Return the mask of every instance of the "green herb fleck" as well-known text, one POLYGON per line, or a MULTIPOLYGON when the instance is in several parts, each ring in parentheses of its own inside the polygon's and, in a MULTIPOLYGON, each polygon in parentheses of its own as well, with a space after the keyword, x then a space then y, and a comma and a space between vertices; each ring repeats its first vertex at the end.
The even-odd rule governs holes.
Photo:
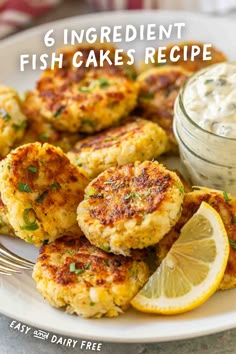
POLYGON ((115 184, 115 181, 106 181, 105 180, 104 185, 111 185, 115 184))
POLYGON ((46 197, 48 193, 47 189, 46 191, 43 192, 39 197, 35 199, 35 202, 40 203, 44 202, 43 201, 46 197))
POLYGON ((232 218, 232 223, 235 224, 236 224, 236 215, 233 215, 232 218))
POLYGON ((82 167, 84 165, 81 163, 77 163, 78 168, 79 167, 82 167))
POLYGON ((204 83, 207 84, 208 84, 214 81, 213 79, 207 79, 207 81, 206 79, 204 83))
POLYGON ((84 268, 87 270, 87 268, 88 270, 91 264, 91 261, 89 261, 85 266, 84 268))
POLYGON ((72 272, 76 274, 80 274, 84 272, 84 270, 82 269, 76 269, 76 263, 74 262, 73 261, 70 265, 70 272, 72 272))
POLYGON ((79 87, 78 90, 79 91, 83 93, 86 93, 91 92, 91 88, 90 87, 82 86, 83 87, 79 87))
POLYGON ((61 185, 57 182, 55 182, 50 185, 51 189, 53 189, 57 190, 61 188, 61 185))
POLYGON ((131 71, 127 71, 125 74, 126 77, 134 81, 135 79, 136 81, 137 75, 136 73, 131 71))
POLYGON ((32 243, 33 243, 33 236, 27 236, 27 242, 32 243))
POLYGON ((17 131, 18 131, 25 128, 27 124, 26 121, 24 121, 20 124, 13 124, 13 128, 17 131))
POLYGON ((26 169, 29 171, 35 173, 37 173, 37 167, 31 166, 30 166, 26 169))
POLYGON ((95 304, 95 303, 91 301, 89 304, 90 306, 94 306, 95 304))
POLYGON ((2 117, 6 122, 10 120, 11 118, 11 117, 4 108, 1 108, 0 110, 0 114, 2 117))
POLYGON ((108 268, 109 266, 109 261, 106 259, 104 259, 103 262, 108 268))
POLYGON ((18 183, 18 190, 22 192, 26 192, 28 193, 32 192, 32 191, 29 185, 25 183, 19 182, 18 183))
POLYGON ((182 195, 184 194, 184 187, 183 186, 179 186, 179 190, 182 195))
POLYGON ((142 200, 142 198, 139 193, 135 192, 132 193, 128 194, 127 193, 124 197, 125 201, 126 200, 130 199, 134 197, 136 197, 140 200, 142 200))
POLYGON ((28 208, 24 210, 23 215, 24 220, 27 225, 30 225, 35 224, 36 218, 36 214, 33 208, 28 208))
POLYGON ((42 141, 47 141, 49 139, 50 135, 47 133, 39 135, 39 140, 42 141))
POLYGON ((232 247, 232 248, 236 250, 236 242, 231 239, 229 239, 229 243, 232 247))
POLYGON ((99 81, 100 86, 101 88, 105 88, 109 86, 110 84, 108 80, 104 78, 101 78, 99 81))
POLYGON ((140 93, 139 96, 140 99, 153 99, 154 97, 154 93, 140 93))
POLYGON ((75 251, 70 250, 69 249, 66 253, 72 256, 75 254, 75 251))
POLYGON ((232 200, 228 195, 227 192, 224 191, 223 194, 223 196, 226 202, 228 202, 232 200))
POLYGON ((105 252, 109 252, 110 251, 110 247, 105 245, 103 245, 101 246, 102 250, 104 250, 105 252))
POLYGON ((20 226, 20 228, 21 230, 34 231, 38 229, 39 227, 37 223, 33 223, 35 224, 20 226))
POLYGON ((81 123, 84 124, 91 125, 89 126, 93 128, 94 126, 94 122, 93 122, 90 120, 85 118, 83 119, 82 119, 81 123))
POLYGON ((47 239, 43 241, 42 246, 44 246, 48 245, 49 241, 48 239, 47 239))
POLYGON ((66 108, 65 105, 61 105, 56 111, 53 115, 54 118, 57 118, 64 110, 66 108))
POLYGON ((112 137, 108 138, 107 138, 103 141, 105 142, 118 141, 118 138, 112 137))
POLYGON ((145 193, 145 197, 149 196, 151 194, 151 190, 149 188, 145 193))

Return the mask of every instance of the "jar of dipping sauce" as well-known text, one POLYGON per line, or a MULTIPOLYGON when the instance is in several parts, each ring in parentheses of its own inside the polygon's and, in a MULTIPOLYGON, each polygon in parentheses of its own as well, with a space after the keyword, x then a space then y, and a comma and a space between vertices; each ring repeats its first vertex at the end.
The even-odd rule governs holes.
POLYGON ((215 64, 197 72, 186 81, 179 94, 175 102, 174 133, 179 145, 181 159, 186 167, 192 181, 194 185, 200 185, 229 192, 236 196, 236 63, 226 63, 215 64))

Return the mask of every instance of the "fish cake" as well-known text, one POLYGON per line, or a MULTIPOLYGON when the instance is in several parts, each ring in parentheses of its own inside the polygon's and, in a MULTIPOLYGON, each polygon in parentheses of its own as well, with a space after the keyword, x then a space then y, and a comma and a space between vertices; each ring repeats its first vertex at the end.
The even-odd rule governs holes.
POLYGON ((157 243, 175 224, 179 220, 183 196, 183 186, 178 176, 173 172, 169 171, 157 162, 146 161, 127 165, 111 168, 102 173, 87 186, 84 199, 79 205, 77 211, 77 217, 79 225, 84 233, 91 243, 104 250, 119 254, 128 255, 131 249, 141 249, 157 243))
MULTIPOLYGON (((127 65, 120 66, 108 65, 93 67, 86 67, 83 65, 76 69, 72 62, 73 55, 79 51, 83 54, 84 62, 92 49, 98 61, 102 50, 105 51, 109 50, 112 63, 114 63, 115 52, 116 48, 108 44, 103 44, 97 43, 92 45, 84 44, 62 48, 59 52, 63 54, 63 67, 44 71, 36 86, 35 90, 29 92, 26 97, 24 104, 29 114, 38 109, 41 117, 52 124, 57 130, 73 133, 78 132, 89 133, 93 133, 118 123, 125 115, 126 117, 136 104, 138 92, 138 88, 136 82, 129 76, 132 71, 132 67, 128 69, 127 65)), ((128 56, 123 53, 124 60, 128 56)))
POLYGON ((81 167, 86 172, 90 179, 94 178, 100 173, 111 167, 114 167, 118 165, 123 165, 137 161, 153 160, 166 151, 167 137, 165 131, 156 124, 149 121, 138 118, 119 127, 110 128, 98 134, 80 141, 76 145, 67 155, 71 162, 81 167))
POLYGON ((61 149, 48 144, 33 143, 21 146, 13 151, 1 162, 0 169, 0 187, 2 200, 7 210, 6 216, 17 237, 40 247, 46 239, 50 242, 65 234, 70 234, 75 232, 82 234, 76 221, 76 210, 79 203, 82 200, 85 187, 88 183, 88 180, 76 166, 72 165, 61 149))
POLYGON ((23 137, 25 129, 27 122, 26 116, 22 113, 22 104, 17 92, 13 89, 3 85, 0 85, 0 159, 4 158, 9 152, 14 145, 16 143, 23 137))
POLYGON ((220 214, 229 238, 231 244, 228 262, 223 279, 220 284, 219 289, 228 289, 236 287, 236 198, 222 191, 219 191, 202 187, 199 187, 199 189, 185 194, 184 198, 182 215, 179 221, 174 227, 157 245, 157 253, 158 265, 164 259, 173 244, 179 237, 181 229, 198 209, 203 201, 209 204, 220 214))
POLYGON ((144 118, 155 122, 166 131, 169 141, 169 149, 175 151, 177 150, 177 143, 173 131, 174 106, 175 100, 179 92, 180 88, 191 74, 191 73, 179 66, 164 66, 159 68, 153 68, 139 75, 137 79, 140 87, 137 109, 137 114, 144 118))
MULTIPOLYGON (((221 62, 227 61, 227 58, 225 54, 214 46, 212 46, 209 50, 211 53, 212 60, 203 60, 203 51, 204 43, 197 41, 187 41, 180 43, 172 43, 167 46, 164 52, 169 59, 171 49, 175 46, 177 46, 181 49, 178 51, 179 59, 174 62, 169 60, 164 65, 170 65, 174 66, 176 65, 181 66, 188 71, 195 72, 207 66, 215 64, 221 62), (195 60, 191 60, 191 54, 193 46, 198 46, 200 49, 200 54, 193 59, 195 60), (187 60, 184 60, 184 47, 188 47, 187 50, 187 60)), ((141 70, 144 71, 151 67, 159 66, 163 66, 162 62, 161 64, 156 61, 153 65, 152 63, 147 64, 143 64, 141 70)), ((155 57, 157 60, 157 55, 158 49, 156 51, 155 57)))
POLYGON ((91 245, 85 237, 66 236, 56 240, 52 243, 41 248, 39 257, 34 267, 33 275, 37 289, 52 306, 65 309, 69 313, 73 313, 85 318, 92 317, 98 318, 103 316, 110 317, 117 316, 127 309, 131 300, 145 284, 149 276, 149 270, 147 264, 143 261, 145 254, 142 252, 133 252, 131 257, 126 257, 119 255, 109 254, 91 245))

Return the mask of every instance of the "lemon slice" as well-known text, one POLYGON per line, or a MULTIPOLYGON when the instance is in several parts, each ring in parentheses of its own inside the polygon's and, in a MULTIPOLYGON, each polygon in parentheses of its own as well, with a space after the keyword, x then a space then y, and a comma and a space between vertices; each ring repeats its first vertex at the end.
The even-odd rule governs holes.
POLYGON ((194 309, 206 301, 217 289, 222 279, 226 267, 229 254, 229 243, 226 231, 220 216, 209 204, 203 202, 198 210, 188 222, 182 228, 180 236, 158 268, 149 279, 147 283, 130 303, 137 309, 144 312, 162 314, 176 314, 185 312, 194 309))

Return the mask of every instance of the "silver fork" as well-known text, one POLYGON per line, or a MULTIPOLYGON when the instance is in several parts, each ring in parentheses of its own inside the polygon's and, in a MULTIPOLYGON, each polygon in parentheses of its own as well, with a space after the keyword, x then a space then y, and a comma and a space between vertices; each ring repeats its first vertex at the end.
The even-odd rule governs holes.
POLYGON ((12 275, 16 273, 22 273, 22 271, 27 270, 32 270, 34 265, 34 263, 23 258, 15 254, 6 248, 0 243, 0 274, 7 275, 12 275))

